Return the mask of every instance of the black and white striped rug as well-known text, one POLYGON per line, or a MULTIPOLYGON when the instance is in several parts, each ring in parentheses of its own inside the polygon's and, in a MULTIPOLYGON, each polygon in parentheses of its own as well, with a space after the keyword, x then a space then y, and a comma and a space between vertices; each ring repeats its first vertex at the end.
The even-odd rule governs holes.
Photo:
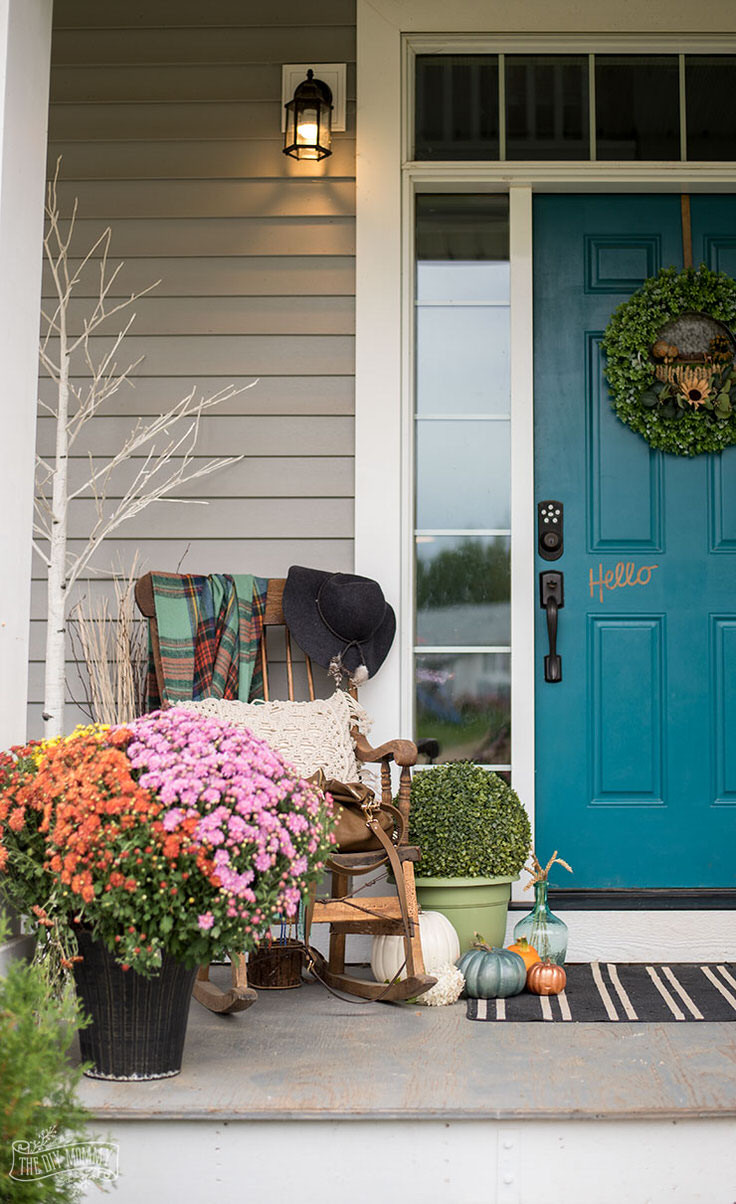
POLYGON ((551 1021, 584 1022, 635 1022, 736 1021, 736 967, 732 964, 618 964, 598 962, 566 966, 567 980, 566 990, 558 996, 537 996, 527 992, 505 999, 468 999, 467 1018, 471 1020, 525 1022, 551 1021))

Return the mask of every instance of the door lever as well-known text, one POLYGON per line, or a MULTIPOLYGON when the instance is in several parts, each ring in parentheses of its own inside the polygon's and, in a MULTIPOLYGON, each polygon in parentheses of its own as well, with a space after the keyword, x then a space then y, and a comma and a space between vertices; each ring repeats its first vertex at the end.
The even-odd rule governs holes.
POLYGON ((544 677, 546 682, 557 683, 562 680, 561 659, 556 650, 558 623, 558 611, 564 607, 564 575, 560 572, 541 572, 540 577, 540 603, 546 614, 549 652, 544 659, 544 677))

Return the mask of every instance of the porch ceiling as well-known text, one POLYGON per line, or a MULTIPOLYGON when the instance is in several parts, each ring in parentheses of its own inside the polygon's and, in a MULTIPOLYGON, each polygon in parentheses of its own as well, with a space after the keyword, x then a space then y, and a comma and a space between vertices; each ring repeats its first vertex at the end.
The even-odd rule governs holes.
POLYGON ((217 1017, 193 1001, 181 1076, 156 1082, 119 1084, 85 1079, 79 1094, 95 1116, 101 1120, 276 1120, 589 1119, 593 1120, 726 1118, 736 1116, 736 1067, 733 1024, 487 1024, 466 1022, 464 1003, 441 1009, 371 1003, 359 1006, 334 1000, 319 985, 306 984, 299 990, 260 993, 256 1006, 238 1016, 217 1017))

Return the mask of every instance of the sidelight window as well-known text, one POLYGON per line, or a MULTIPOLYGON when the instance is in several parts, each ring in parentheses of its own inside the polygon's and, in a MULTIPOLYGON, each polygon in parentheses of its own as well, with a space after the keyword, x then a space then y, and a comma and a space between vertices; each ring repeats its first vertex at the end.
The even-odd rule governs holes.
POLYGON ((415 580, 416 622, 414 655, 416 738, 437 740, 441 762, 469 758, 506 769, 510 761, 510 548, 509 206, 507 196, 462 194, 420 195, 416 199, 415 580))

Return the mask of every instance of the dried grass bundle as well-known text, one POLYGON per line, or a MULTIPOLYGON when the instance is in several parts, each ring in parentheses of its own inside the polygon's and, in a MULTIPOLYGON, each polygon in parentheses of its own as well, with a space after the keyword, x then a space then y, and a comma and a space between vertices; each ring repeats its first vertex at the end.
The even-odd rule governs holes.
POLYGON ((87 675, 83 682, 85 696, 79 703, 94 722, 106 724, 127 723, 144 712, 147 665, 146 623, 138 616, 134 596, 134 588, 138 574, 137 557, 128 574, 113 576, 115 599, 114 613, 110 612, 107 598, 76 604, 70 624, 73 642, 78 643, 87 675))

